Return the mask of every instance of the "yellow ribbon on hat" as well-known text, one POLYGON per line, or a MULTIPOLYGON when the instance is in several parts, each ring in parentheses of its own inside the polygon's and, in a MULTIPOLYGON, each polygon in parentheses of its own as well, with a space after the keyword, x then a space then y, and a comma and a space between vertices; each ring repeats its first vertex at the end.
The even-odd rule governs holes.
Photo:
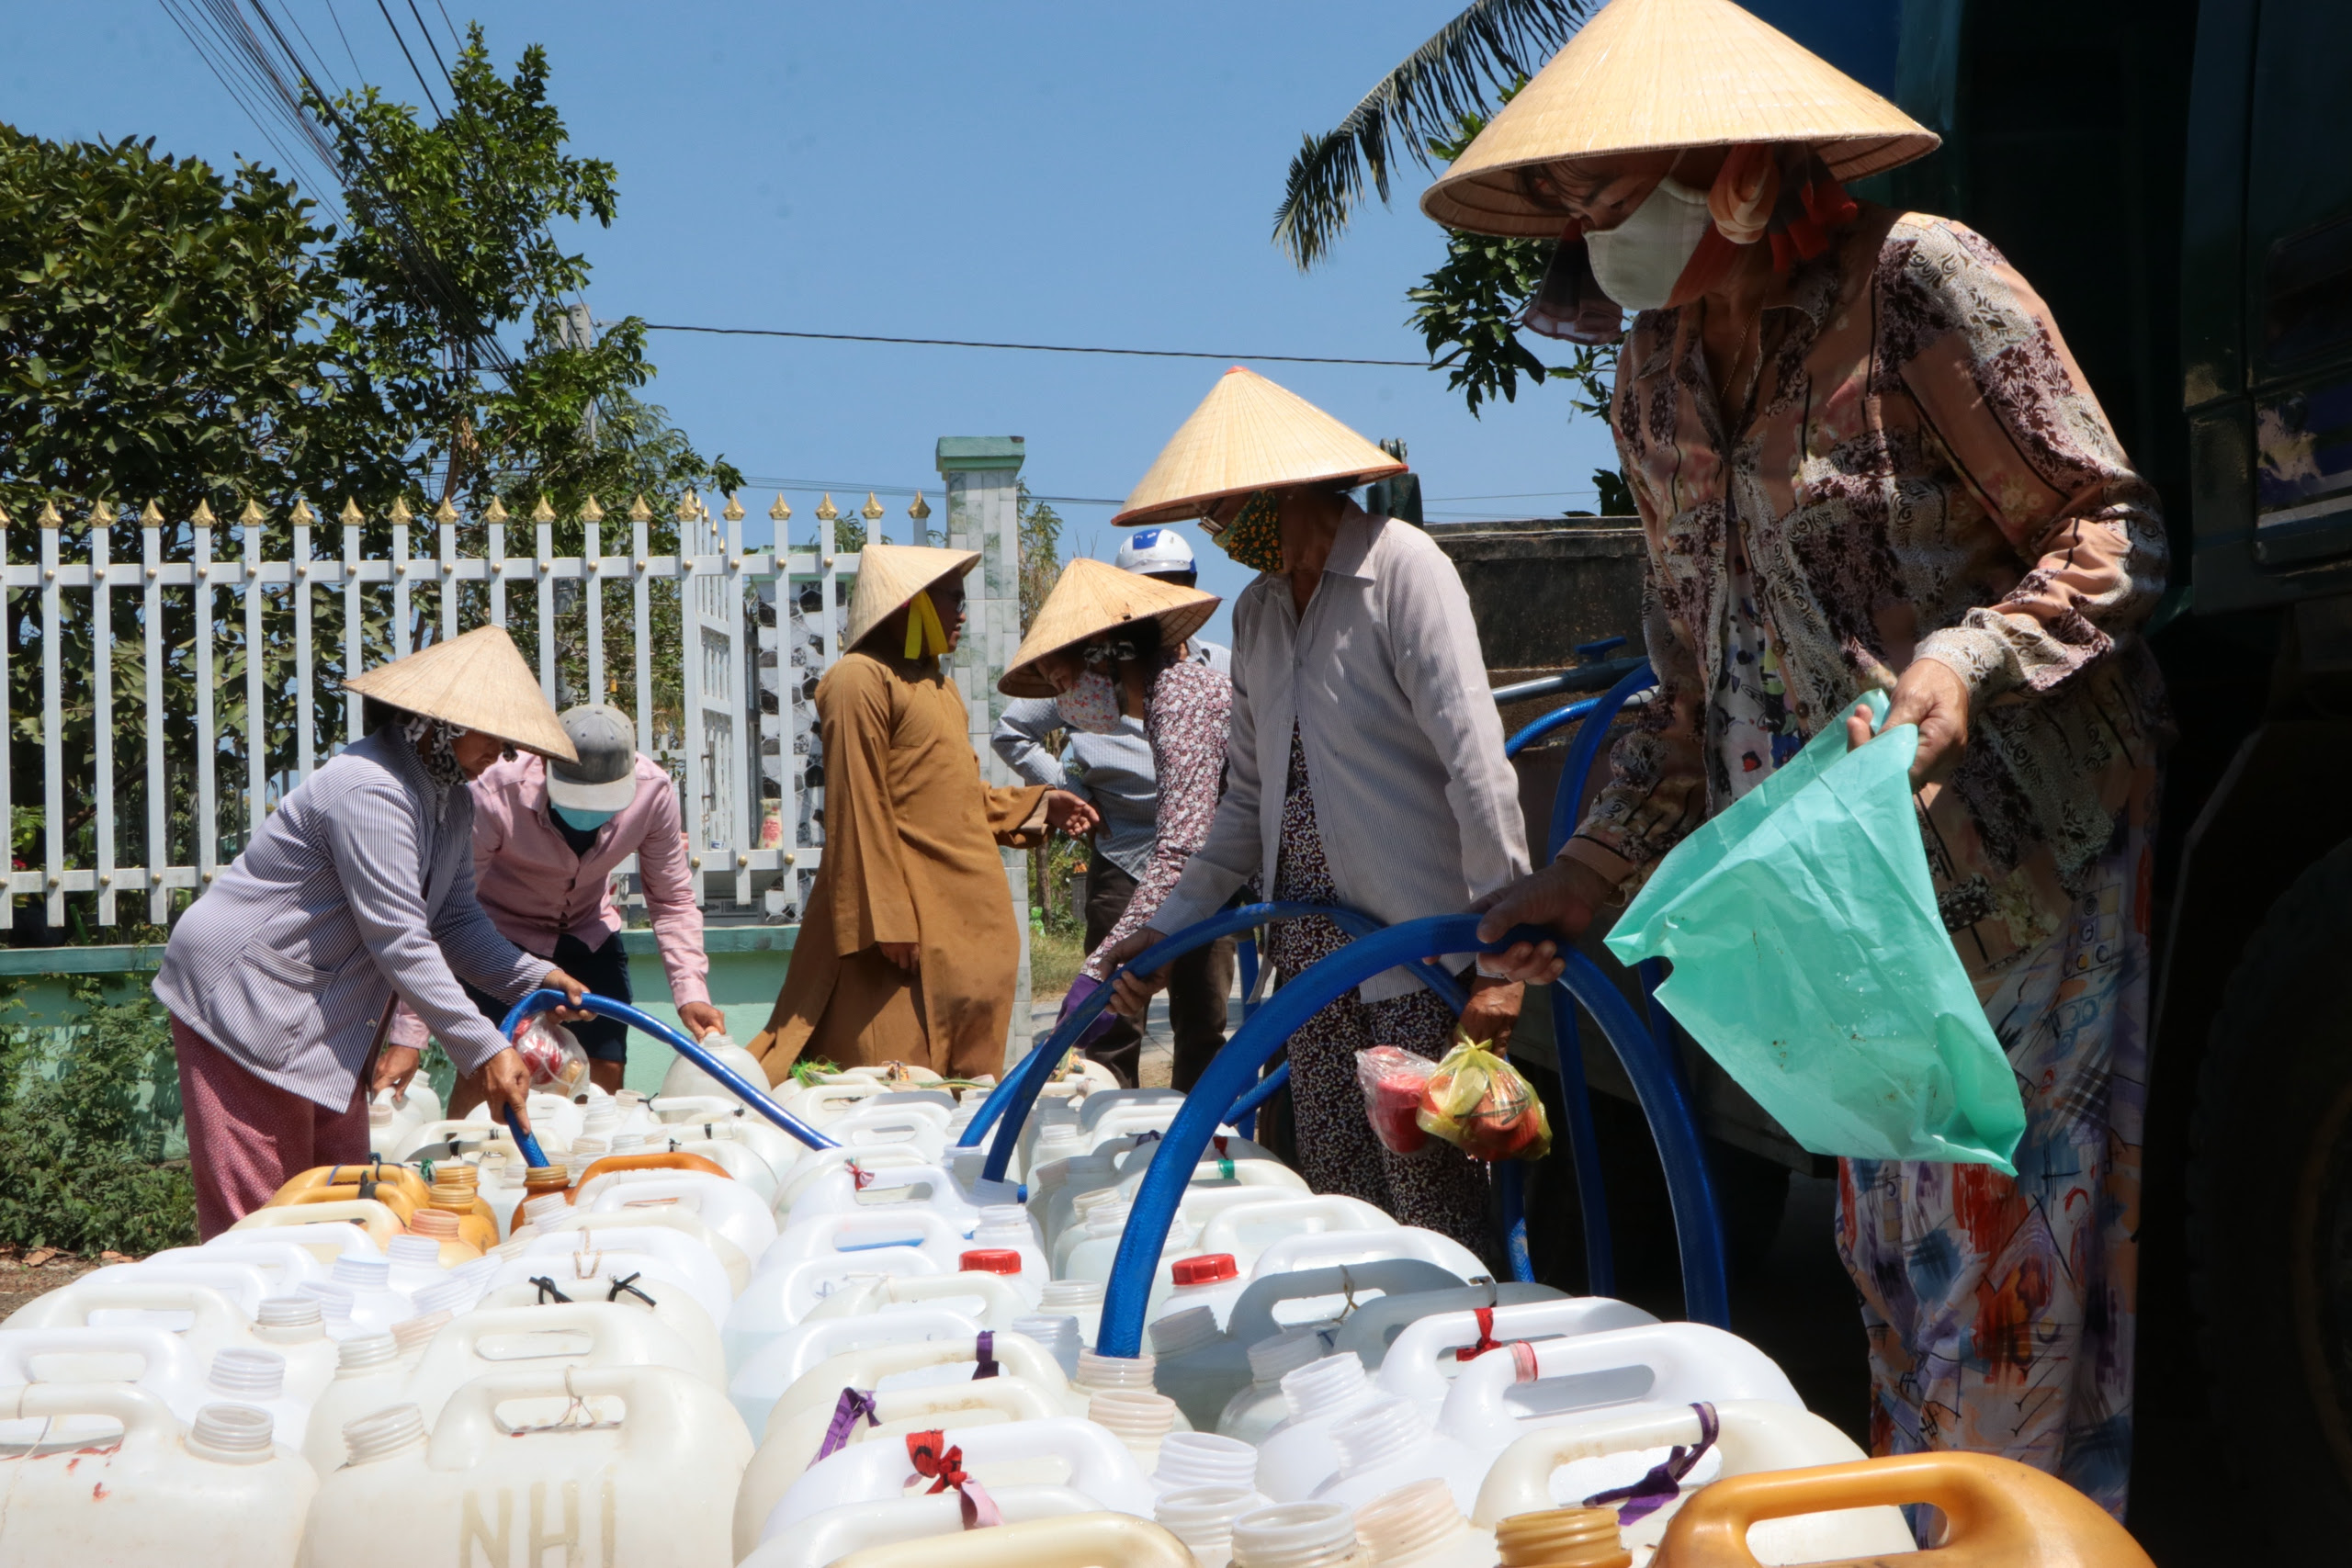
POLYGON ((910 603, 904 658, 912 660, 926 652, 934 658, 943 656, 949 651, 945 632, 935 607, 926 591, 917 592, 910 603))

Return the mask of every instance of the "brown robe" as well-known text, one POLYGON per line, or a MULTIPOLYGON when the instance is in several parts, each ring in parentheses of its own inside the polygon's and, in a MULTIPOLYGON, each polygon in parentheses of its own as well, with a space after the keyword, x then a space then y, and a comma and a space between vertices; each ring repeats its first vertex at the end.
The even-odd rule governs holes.
POLYGON ((999 844, 1025 848, 1043 838, 1044 787, 993 788, 984 784, 968 734, 969 710, 956 685, 932 660, 895 660, 854 651, 841 658, 816 692, 826 770, 825 846, 785 982, 766 1029, 750 1045, 775 1084, 803 1054, 844 1066, 901 1061, 958 1078, 1000 1072, 1018 972, 1020 940, 999 844), (881 953, 882 942, 919 942, 920 968, 910 975, 881 953))

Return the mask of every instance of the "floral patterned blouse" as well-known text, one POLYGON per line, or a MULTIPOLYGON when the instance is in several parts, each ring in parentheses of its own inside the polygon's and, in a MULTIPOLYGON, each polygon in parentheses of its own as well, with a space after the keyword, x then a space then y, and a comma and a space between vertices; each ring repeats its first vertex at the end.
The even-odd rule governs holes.
POLYGON ((1970 743, 1955 774, 1919 792, 1922 824, 1946 923, 1972 970, 1981 974, 2054 933, 2089 867, 2117 840, 2119 814, 2169 722, 2154 662, 2132 633, 2164 589, 2168 550, 2154 493, 2133 469, 2040 299, 1987 241, 1954 221, 1866 206, 1835 247, 1773 282, 1755 327, 1762 349, 1747 384, 1719 402, 1701 338, 1705 303, 1640 313, 1623 344, 1611 417, 1648 543, 1645 635, 1660 693, 1612 754, 1612 774, 1566 852, 1618 881, 1636 874, 1740 792, 1730 767, 1752 758, 1768 771, 1799 739, 1840 718, 1864 688, 1890 689, 1912 660, 1930 657, 1958 671, 1972 692, 1970 743), (1765 734, 1735 733, 1770 710, 1765 734))
POLYGON ((1154 682, 1144 717, 1159 789, 1154 848, 1125 912, 1083 967, 1082 974, 1098 980, 1105 974, 1101 953, 1150 923, 1194 852, 1205 841, 1221 795, 1232 690, 1229 677, 1204 665, 1184 660, 1163 670, 1154 682))

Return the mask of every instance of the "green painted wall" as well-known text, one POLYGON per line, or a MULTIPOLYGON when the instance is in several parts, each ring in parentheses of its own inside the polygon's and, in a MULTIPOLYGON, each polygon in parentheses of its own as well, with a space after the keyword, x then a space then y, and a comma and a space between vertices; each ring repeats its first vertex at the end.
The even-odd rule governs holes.
MULTIPOLYGON (((163 954, 160 947, 102 946, 93 947, 0 950, 0 984, 13 985, 0 1024, 53 1030, 57 1050, 63 1052, 82 1009, 70 989, 79 977, 96 977, 110 999, 123 999, 148 984, 163 954)), ((712 1000, 726 1015, 729 1035, 743 1043, 763 1028, 785 977, 797 926, 713 927, 705 931, 712 1000)), ((642 1010, 675 1026, 678 1017, 650 931, 623 932, 636 1002, 642 1010)), ((650 1093, 657 1089, 675 1055, 654 1039, 632 1034, 627 1086, 650 1093)), ((176 1130, 176 1086, 156 1085, 148 1089, 149 1097, 174 1113, 173 1154, 184 1153, 184 1134, 176 1130)))

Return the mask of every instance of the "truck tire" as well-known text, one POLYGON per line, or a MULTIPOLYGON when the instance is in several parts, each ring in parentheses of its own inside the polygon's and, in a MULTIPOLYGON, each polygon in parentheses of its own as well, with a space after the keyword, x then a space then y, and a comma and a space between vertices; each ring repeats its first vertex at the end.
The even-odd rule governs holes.
POLYGON ((2247 1520, 2264 1520, 2285 1562, 2338 1561, 2352 1532, 2352 841, 2314 863, 2273 905, 2233 973, 2213 1022, 2199 1079, 2188 1170, 2190 1281, 2218 1450, 2238 1469, 2247 1520))

